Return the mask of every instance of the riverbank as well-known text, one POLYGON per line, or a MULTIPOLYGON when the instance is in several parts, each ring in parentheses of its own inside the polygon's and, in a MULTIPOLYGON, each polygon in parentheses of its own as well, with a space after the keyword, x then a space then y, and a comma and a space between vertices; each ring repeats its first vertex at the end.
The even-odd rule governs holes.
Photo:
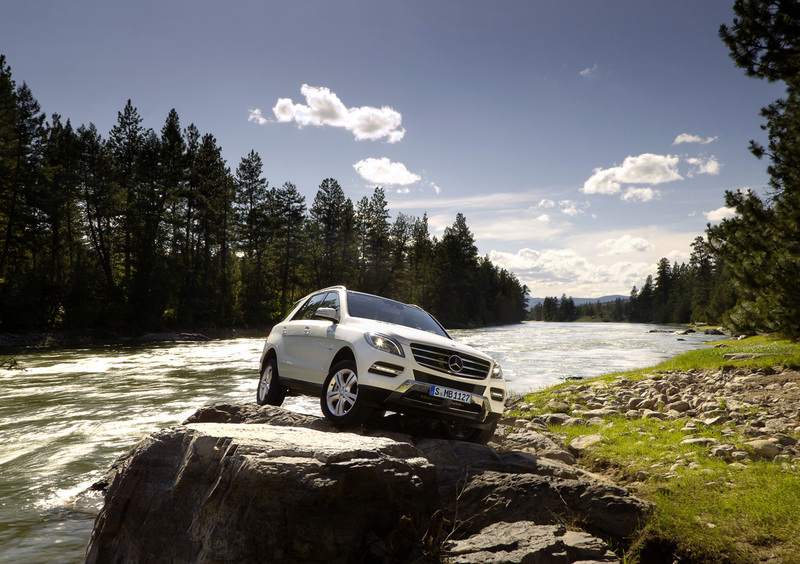
POLYGON ((225 339, 267 336, 270 330, 269 326, 261 327, 236 327, 185 329, 165 331, 133 332, 119 332, 103 330, 65 331, 46 331, 21 333, 7 332, 0 332, 0 352, 7 350, 31 348, 62 348, 93 347, 163 342, 192 342, 225 339))
POLYGON ((541 432, 576 458, 578 465, 603 473, 632 493, 657 505, 652 517, 638 529, 625 562, 680 562, 800 563, 800 538, 797 519, 800 509, 800 346, 759 338, 741 341, 725 341, 715 348, 687 353, 649 370, 621 373, 583 382, 558 385, 518 398, 510 410, 515 432, 541 432))

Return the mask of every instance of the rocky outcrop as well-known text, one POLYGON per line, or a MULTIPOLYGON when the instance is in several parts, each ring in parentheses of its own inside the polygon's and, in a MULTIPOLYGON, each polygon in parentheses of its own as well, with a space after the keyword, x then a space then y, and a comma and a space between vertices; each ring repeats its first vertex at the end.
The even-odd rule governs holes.
POLYGON ((183 425, 160 431, 142 440, 132 451, 117 461, 100 487, 106 490, 106 503, 98 517, 87 554, 87 562, 434 562, 446 557, 453 562, 617 562, 604 540, 623 543, 650 508, 647 503, 569 463, 552 441, 532 431, 505 444, 500 433, 492 446, 444 440, 431 433, 414 436, 401 431, 409 426, 403 419, 386 418, 384 429, 341 433, 321 418, 293 413, 277 408, 229 403, 202 409, 183 425))

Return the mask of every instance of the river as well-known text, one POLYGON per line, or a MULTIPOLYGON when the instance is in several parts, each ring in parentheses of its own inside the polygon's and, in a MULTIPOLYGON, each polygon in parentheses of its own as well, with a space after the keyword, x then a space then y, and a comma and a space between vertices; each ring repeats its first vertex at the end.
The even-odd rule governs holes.
MULTIPOLYGON (((98 479, 111 462, 149 432, 180 423, 204 404, 255 400, 258 359, 264 339, 242 338, 219 341, 78 349, 15 351, 16 368, 0 370, 0 562, 69 564, 82 562, 98 506, 77 495, 98 479)), ((501 363, 510 389, 521 393, 555 383, 569 377, 590 377, 612 372, 649 366, 687 350, 700 347, 709 337, 698 335, 680 336, 649 331, 673 328, 633 324, 533 323, 451 332, 455 339, 485 351, 501 363)), ((320 414, 317 399, 289 398, 284 406, 299 412, 320 414)), ((0 349, 0 360, 11 353, 0 349)))

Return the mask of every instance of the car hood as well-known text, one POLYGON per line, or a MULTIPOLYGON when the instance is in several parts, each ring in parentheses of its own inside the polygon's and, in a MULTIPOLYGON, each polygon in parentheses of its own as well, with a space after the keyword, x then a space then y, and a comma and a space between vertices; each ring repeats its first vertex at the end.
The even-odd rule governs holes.
POLYGON ((395 338, 407 346, 411 342, 435 346, 483 358, 489 361, 494 361, 491 357, 485 353, 468 345, 463 344, 451 339, 437 335, 433 333, 400 325, 372 320, 363 320, 359 318, 349 318, 347 325, 369 331, 383 334, 395 338))

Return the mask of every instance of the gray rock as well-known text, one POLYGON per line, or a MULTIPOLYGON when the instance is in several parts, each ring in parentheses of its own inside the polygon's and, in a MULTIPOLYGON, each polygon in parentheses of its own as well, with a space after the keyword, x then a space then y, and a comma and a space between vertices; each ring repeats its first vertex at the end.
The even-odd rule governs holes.
MULTIPOLYGON (((468 534, 475 534, 488 525, 498 522, 532 521, 538 524, 556 524, 564 522, 580 522, 587 532, 602 537, 624 538, 632 534, 640 522, 651 510, 652 504, 632 497, 626 490, 607 484, 582 480, 562 480, 531 474, 518 474, 511 476, 496 472, 484 471, 470 474, 465 486, 459 491, 456 487, 451 494, 454 502, 457 494, 457 517, 468 534)), ((440 494, 445 500, 449 498, 440 488, 440 494)), ((455 517, 454 513, 447 518, 455 517)))
POLYGON ((640 398, 632 397, 634 398, 629 399, 626 406, 629 410, 635 409, 639 407, 643 400, 640 398))
POLYGON ((732 454, 736 450, 734 445, 725 444, 723 445, 712 446, 709 451, 709 455, 721 458, 730 458, 732 454))
POLYGON ((728 418, 724 416, 720 415, 719 416, 706 418, 703 422, 706 426, 719 425, 723 424, 723 423, 727 422, 728 418))
POLYGON ((540 416, 545 422, 546 424, 560 426, 566 421, 570 419, 570 415, 563 413, 548 413, 540 416))
POLYGON ((603 441, 602 435, 598 434, 591 434, 577 437, 570 442, 569 449, 576 454, 582 453, 591 447, 603 441))
POLYGON ((532 454, 552 460, 559 461, 569 465, 575 465, 576 461, 573 455, 563 449, 550 439, 538 432, 527 430, 519 430, 504 435, 501 442, 497 445, 497 449, 502 452, 513 451, 532 454))
POLYGON ((718 440, 714 438, 702 437, 696 438, 687 438, 680 442, 680 445, 697 446, 712 446, 718 444, 718 440))
POLYGON ((759 439, 747 442, 745 445, 751 447, 757 456, 764 458, 771 459, 780 454, 781 452, 778 440, 771 438, 769 439, 759 439))
POLYGON ((416 523, 425 523, 437 499, 435 468, 412 446, 386 438, 254 424, 206 424, 167 429, 140 441, 128 467, 119 473, 109 488, 104 506, 97 518, 87 553, 87 563, 120 562, 257 562, 272 554, 272 561, 350 562, 364 554, 363 538, 370 533, 382 538, 391 534, 403 516, 408 516, 416 523))
POLYGON ((666 405, 666 410, 673 410, 677 412, 682 413, 689 410, 691 407, 689 403, 683 400, 679 400, 666 405))
POLYGON ((547 564, 571 563, 580 562, 585 564, 598 563, 615 563, 620 561, 603 542, 585 533, 567 530, 562 526, 551 525, 543 526, 525 520, 513 523, 500 523, 489 525, 478 533, 466 539, 450 543, 447 547, 447 561, 453 564, 516 564, 524 562, 547 564))
MULTIPOLYGON (((87 552, 86 563, 133 562, 211 563, 216 562, 352 562, 356 561, 417 562, 434 548, 441 549, 444 537, 474 536, 494 525, 493 531, 527 530, 527 525, 513 526, 517 521, 549 526, 553 558, 540 562, 611 561, 606 546, 591 534, 618 541, 630 535, 652 506, 590 473, 568 464, 517 450, 499 452, 490 446, 431 438, 418 439, 392 430, 344 432, 329 428, 322 418, 292 414, 278 408, 231 405, 206 407, 190 419, 194 422, 158 432, 144 439, 116 463, 87 552), (567 522, 582 522, 587 532, 566 532, 554 526, 567 522)), ((560 448, 544 436, 520 430, 516 440, 547 449, 560 448)), ((475 547, 491 544, 484 535, 472 540, 475 547)), ((521 538, 518 549, 540 550, 521 538)), ((458 557, 468 558, 466 549, 458 557)))

